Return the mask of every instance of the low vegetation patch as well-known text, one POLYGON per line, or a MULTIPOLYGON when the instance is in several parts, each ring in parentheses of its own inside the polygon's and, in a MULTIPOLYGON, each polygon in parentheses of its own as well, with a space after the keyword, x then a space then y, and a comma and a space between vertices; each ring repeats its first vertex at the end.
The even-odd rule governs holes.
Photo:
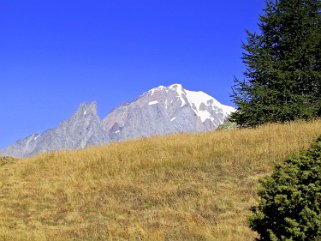
POLYGON ((8 164, 13 163, 17 160, 15 158, 9 157, 7 156, 3 156, 5 157, 0 157, 0 166, 1 166, 8 164))
POLYGON ((254 129, 219 131, 212 133, 158 137, 86 149, 87 150, 43 154, 32 158, 24 159, 0 166, 0 240, 30 240, 34 241, 51 240, 65 241, 74 240, 221 240, 227 241, 244 240, 254 240, 258 235, 248 227, 248 219, 251 214, 250 208, 257 204, 257 197, 258 180, 272 173, 275 164, 280 162, 290 155, 310 146, 321 133, 321 121, 282 124, 270 124, 254 129))
POLYGON ((296 155, 277 165, 271 177, 266 178, 261 181, 262 187, 259 193, 260 199, 260 204, 253 208, 254 215, 250 219, 251 227, 260 234, 259 240, 321 240, 321 138, 319 138, 312 148, 308 150, 296 155))

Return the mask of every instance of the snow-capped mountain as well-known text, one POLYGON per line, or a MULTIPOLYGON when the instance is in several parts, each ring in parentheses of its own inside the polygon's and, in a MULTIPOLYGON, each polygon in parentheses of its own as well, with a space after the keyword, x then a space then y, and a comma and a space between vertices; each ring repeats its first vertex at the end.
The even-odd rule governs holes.
POLYGON ((105 144, 114 141, 119 141, 128 139, 183 132, 202 132, 215 130, 234 111, 233 107, 223 105, 215 99, 202 91, 197 92, 186 90, 179 84, 175 84, 167 87, 160 86, 145 93, 132 102, 120 106, 115 109, 102 120, 98 117, 95 102, 88 104, 82 104, 79 108, 68 121, 64 121, 57 127, 46 131, 40 134, 34 134, 0 151, 0 155, 7 155, 15 157, 27 157, 38 153, 55 150, 76 149, 84 148, 89 146, 105 144))
POLYGON ((122 140, 130 138, 135 138, 143 136, 159 135, 178 132, 195 132, 210 131, 216 129, 234 110, 234 108, 223 105, 212 97, 203 92, 196 92, 185 90, 179 83, 168 87, 161 86, 153 89, 145 93, 133 102, 119 107, 110 113, 103 121, 103 127, 109 134, 111 140, 122 140))

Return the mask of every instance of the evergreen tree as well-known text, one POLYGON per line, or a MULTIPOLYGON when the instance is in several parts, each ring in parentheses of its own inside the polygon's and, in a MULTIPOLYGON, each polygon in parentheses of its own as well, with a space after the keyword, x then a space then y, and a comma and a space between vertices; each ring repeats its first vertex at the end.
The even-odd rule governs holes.
POLYGON ((239 107, 238 111, 231 116, 231 120, 243 127, 254 126, 268 122, 282 122, 291 121, 297 119, 310 119, 321 115, 321 0, 267 0, 265 9, 259 23, 260 33, 253 33, 247 32, 248 37, 248 41, 242 45, 244 50, 243 57, 243 61, 247 68, 244 74, 245 80, 235 80, 235 84, 232 97, 235 103, 239 107))
POLYGON ((260 199, 260 204, 253 208, 253 214, 250 219, 250 225, 253 230, 258 232, 260 236, 258 240, 267 240, 276 241, 280 240, 321 241, 321 138, 319 138, 316 143, 311 149, 291 158, 276 166, 275 170, 271 177, 266 178, 261 181, 262 186, 259 193, 260 199))

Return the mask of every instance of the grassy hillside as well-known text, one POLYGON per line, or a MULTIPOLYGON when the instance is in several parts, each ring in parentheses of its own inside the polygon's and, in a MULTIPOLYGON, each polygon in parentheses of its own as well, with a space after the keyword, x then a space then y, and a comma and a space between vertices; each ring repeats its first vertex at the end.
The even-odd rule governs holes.
POLYGON ((10 163, 15 161, 17 160, 13 158, 8 156, 3 156, 5 157, 0 157, 0 166, 10 163))
POLYGON ((274 162, 279 162, 289 155, 309 146, 321 132, 321 120, 308 123, 294 123, 283 125, 267 125, 256 129, 246 130, 220 131, 208 134, 188 135, 179 135, 133 141, 79 151, 44 154, 33 158, 0 162, 0 240, 69 240, 232 240, 253 240, 256 234, 247 227, 247 218, 250 213, 249 208, 256 202, 257 180, 272 172, 274 162))

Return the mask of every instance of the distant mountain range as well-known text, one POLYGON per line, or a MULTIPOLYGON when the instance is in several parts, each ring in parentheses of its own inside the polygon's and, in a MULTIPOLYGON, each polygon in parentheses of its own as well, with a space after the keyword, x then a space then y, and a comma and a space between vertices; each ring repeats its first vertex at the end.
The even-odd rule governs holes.
POLYGON ((101 120, 97 114, 95 102, 87 104, 81 104, 77 111, 71 116, 70 120, 64 121, 57 127, 46 131, 40 134, 33 134, 0 151, 0 155, 5 155, 19 158, 31 156, 38 153, 56 150, 75 149, 79 149, 95 145, 99 145, 129 139, 174 133, 189 132, 203 132, 215 130, 235 109, 232 107, 221 104, 216 99, 201 91, 197 92, 186 90, 179 84, 175 84, 167 87, 160 86, 149 91, 143 94, 135 100, 118 107, 101 120))

